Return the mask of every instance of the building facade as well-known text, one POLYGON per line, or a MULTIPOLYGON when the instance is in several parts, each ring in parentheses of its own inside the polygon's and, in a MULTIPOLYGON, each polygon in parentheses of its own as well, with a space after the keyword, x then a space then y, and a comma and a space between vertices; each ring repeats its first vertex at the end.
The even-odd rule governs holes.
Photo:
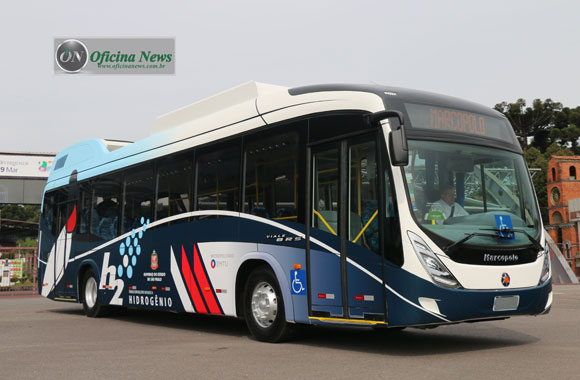
POLYGON ((571 202, 573 200, 580 199, 580 156, 552 156, 548 163, 547 183, 549 218, 549 225, 546 229, 552 238, 557 244, 570 265, 576 276, 580 276, 580 255, 578 229, 577 212, 571 208, 571 204, 579 203, 577 201, 571 202))

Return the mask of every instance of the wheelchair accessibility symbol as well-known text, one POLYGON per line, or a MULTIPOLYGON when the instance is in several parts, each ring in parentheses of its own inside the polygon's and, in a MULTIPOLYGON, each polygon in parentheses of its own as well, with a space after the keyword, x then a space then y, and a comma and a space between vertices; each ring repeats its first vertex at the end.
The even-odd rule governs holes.
POLYGON ((291 286, 292 294, 295 295, 304 295, 306 294, 306 290, 305 286, 306 282, 306 274, 304 270, 291 270, 291 275, 292 281, 291 286))

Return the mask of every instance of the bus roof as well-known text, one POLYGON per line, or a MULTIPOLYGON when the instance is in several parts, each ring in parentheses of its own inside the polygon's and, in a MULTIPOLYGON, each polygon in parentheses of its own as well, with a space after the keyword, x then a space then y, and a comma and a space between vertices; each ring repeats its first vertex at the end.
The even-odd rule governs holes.
POLYGON ((435 102, 439 104, 468 109, 495 117, 503 116, 495 110, 466 100, 421 91, 378 85, 332 84, 290 88, 251 81, 244 84, 168 113, 157 118, 154 123, 149 137, 134 143, 124 141, 100 139, 91 139, 80 142, 66 148, 56 156, 47 184, 47 190, 68 184, 70 175, 76 170, 79 182, 84 179, 130 166, 152 159, 184 150, 192 147, 264 126, 279 121, 318 112, 337 110, 354 110, 373 112, 391 108, 396 109, 396 102, 435 102))
MULTIPOLYGON (((258 97, 263 97, 272 92, 286 92, 289 88, 251 81, 202 100, 160 116, 154 122, 151 135, 177 127, 189 124, 204 118, 210 117, 235 107, 248 108, 243 106, 249 102, 254 104, 258 97)), ((258 115, 256 109, 245 110, 240 116, 244 118, 258 115)))

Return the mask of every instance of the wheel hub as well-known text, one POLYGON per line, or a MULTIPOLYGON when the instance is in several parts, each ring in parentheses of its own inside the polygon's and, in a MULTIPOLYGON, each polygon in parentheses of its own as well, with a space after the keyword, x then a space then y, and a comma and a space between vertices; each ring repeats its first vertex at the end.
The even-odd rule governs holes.
POLYGON ((97 285, 96 281, 94 277, 90 277, 87 281, 85 285, 85 299, 86 303, 89 308, 93 308, 96 304, 97 300, 97 285))
POLYGON ((269 283, 263 282, 257 284, 252 293, 251 307, 253 316, 256 322, 263 328, 267 328, 274 323, 278 311, 277 296, 275 290, 269 283))

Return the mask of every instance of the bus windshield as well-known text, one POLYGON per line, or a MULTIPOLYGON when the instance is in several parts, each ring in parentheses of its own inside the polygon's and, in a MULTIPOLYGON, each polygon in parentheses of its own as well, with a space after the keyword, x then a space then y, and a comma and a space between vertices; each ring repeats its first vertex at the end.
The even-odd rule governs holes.
POLYGON ((517 245, 530 244, 530 237, 536 238, 540 227, 540 221, 531 182, 522 155, 497 149, 464 144, 428 141, 409 140, 409 163, 404 169, 411 205, 416 221, 422 225, 424 229, 450 241, 449 244, 462 240, 474 232, 477 233, 464 243, 470 245, 497 245, 499 240, 501 245, 517 245))

